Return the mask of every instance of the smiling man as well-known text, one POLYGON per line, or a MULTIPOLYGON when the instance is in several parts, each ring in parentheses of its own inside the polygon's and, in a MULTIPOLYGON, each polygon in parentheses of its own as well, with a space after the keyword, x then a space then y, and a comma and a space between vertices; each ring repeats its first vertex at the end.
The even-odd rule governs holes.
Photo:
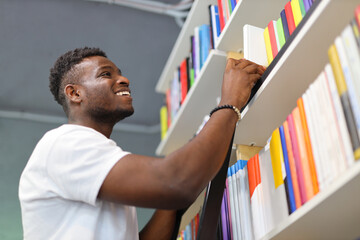
POLYGON ((229 59, 225 70, 222 88, 222 97, 220 103, 203 129, 191 142, 164 158, 151 157, 133 154, 123 150, 110 138, 114 125, 121 120, 133 114, 132 98, 128 80, 114 63, 109 60, 104 52, 97 48, 84 47, 70 51, 58 58, 50 74, 50 89, 55 99, 63 108, 68 118, 68 123, 46 133, 36 146, 21 176, 19 190, 19 198, 21 203, 24 238, 29 240, 68 239, 169 239, 174 229, 176 210, 189 206, 197 197, 222 166, 236 123, 239 119, 239 109, 245 105, 250 95, 251 89, 263 73, 265 68, 244 59, 240 60, 229 59), (139 234, 135 206, 155 208, 159 209, 139 234))

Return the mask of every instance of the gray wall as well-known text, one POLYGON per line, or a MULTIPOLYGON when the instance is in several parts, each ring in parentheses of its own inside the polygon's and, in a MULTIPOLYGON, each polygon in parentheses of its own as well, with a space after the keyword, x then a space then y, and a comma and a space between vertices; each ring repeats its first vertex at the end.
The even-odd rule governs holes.
MULTIPOLYGON (((22 239, 21 212, 18 197, 18 186, 20 175, 35 145, 45 132, 58 126, 54 124, 47 124, 22 120, 6 119, 0 118, 0 209, 0 240, 15 240, 22 239)), ((154 155, 154 150, 161 139, 159 134, 144 135, 129 133, 114 132, 112 137, 123 149, 137 154, 154 155)), ((143 227, 151 216, 154 210, 148 209, 138 208, 139 230, 143 227)))

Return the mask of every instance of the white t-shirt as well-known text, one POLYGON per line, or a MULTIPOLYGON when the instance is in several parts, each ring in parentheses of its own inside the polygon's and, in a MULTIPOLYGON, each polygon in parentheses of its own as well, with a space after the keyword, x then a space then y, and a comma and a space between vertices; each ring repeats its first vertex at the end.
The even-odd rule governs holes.
POLYGON ((118 160, 130 153, 124 151, 113 141, 93 129, 77 125, 65 124, 56 129, 47 132, 39 142, 33 152, 20 178, 19 191, 19 197, 21 206, 24 235, 25 240, 50 240, 54 239, 77 240, 104 239, 108 240, 117 239, 138 239, 138 227, 136 211, 135 207, 123 205, 97 199, 98 192, 106 176, 118 160))

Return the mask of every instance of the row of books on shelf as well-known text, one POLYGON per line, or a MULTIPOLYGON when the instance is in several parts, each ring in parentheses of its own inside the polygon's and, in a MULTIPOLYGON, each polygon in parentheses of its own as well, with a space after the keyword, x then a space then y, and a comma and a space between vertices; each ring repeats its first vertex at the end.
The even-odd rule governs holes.
MULTIPOLYGON (((360 96, 359 88, 360 82, 360 75, 354 72, 360 72, 360 51, 353 29, 355 20, 342 31, 328 51, 329 62, 302 96, 298 99, 295 107, 280 126, 274 130, 265 147, 257 154, 247 161, 241 160, 229 168, 221 209, 221 222, 223 239, 261 239, 291 214, 309 201, 317 194, 327 188, 339 178, 349 168, 355 164, 355 160, 360 159, 360 135, 355 116, 360 107, 352 105, 349 92, 352 87, 359 103, 360 96), (347 78, 352 78, 352 84, 350 88, 347 78)), ((356 23, 355 32, 358 27, 356 23)))
POLYGON ((166 105, 160 111, 160 117, 166 117, 167 126, 164 125, 163 129, 168 129, 184 101, 189 90, 196 80, 203 66, 207 59, 210 50, 214 48, 218 40, 225 23, 229 18, 235 6, 237 1, 233 0, 219 1, 219 2, 225 5, 220 7, 220 14, 218 5, 209 5, 209 23, 200 25, 194 28, 194 33, 190 38, 191 48, 187 57, 183 59, 178 67, 175 71, 168 90, 167 89, 165 99, 166 105))
POLYGON ((275 20, 271 20, 266 27, 263 32, 268 63, 269 65, 275 57, 293 32, 300 23, 313 4, 313 0, 292 0, 287 2, 284 8, 280 13, 280 17, 275 20))
POLYGON ((198 212, 194 217, 185 227, 186 228, 180 231, 177 237, 177 240, 193 240, 197 239, 197 238, 199 227, 200 216, 201 212, 198 212))

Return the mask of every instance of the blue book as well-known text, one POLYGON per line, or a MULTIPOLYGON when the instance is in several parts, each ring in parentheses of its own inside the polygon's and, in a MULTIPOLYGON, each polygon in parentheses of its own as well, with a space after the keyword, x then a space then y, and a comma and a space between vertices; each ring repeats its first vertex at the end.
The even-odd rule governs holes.
POLYGON ((199 27, 199 36, 200 48, 200 69, 201 69, 205 62, 209 54, 209 52, 211 48, 210 28, 211 27, 207 24, 204 24, 199 27))
POLYGON ((309 0, 303 0, 305 11, 305 12, 309 12, 307 11, 309 10, 311 5, 310 6, 309 0))
POLYGON ((296 210, 296 206, 294 194, 292 179, 287 150, 285 136, 283 127, 282 124, 279 128, 279 130, 281 142, 283 153, 284 162, 286 174, 286 177, 284 181, 287 197, 288 204, 289 208, 289 212, 290 214, 296 210))
POLYGON ((235 8, 236 4, 236 0, 231 0, 231 2, 232 12, 235 8))
POLYGON ((285 41, 287 41, 287 39, 288 39, 290 35, 288 27, 287 18, 286 19, 285 9, 283 9, 280 14, 283 26, 285 38, 285 41))

